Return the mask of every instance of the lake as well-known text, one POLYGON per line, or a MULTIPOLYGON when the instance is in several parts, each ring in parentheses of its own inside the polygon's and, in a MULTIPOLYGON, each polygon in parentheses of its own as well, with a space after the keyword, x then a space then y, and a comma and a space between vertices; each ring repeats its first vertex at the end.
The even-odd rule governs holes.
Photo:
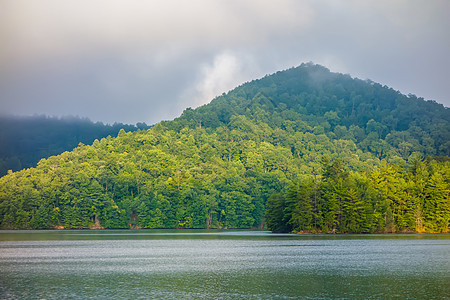
POLYGON ((124 299, 334 299, 338 298, 359 299, 393 298, 398 299, 450 299, 450 235, 279 235, 264 231, 146 230, 121 230, 81 231, 0 231, 0 299, 63 299, 67 298, 124 299))

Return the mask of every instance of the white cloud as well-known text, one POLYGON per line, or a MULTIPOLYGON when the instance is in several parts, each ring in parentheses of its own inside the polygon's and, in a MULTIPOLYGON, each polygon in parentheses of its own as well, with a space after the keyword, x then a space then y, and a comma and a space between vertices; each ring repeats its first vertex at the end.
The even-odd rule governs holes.
POLYGON ((237 57, 228 52, 224 52, 216 56, 211 64, 203 65, 201 72, 202 74, 200 82, 196 86, 195 106, 204 105, 220 94, 233 88, 242 83, 243 78, 242 74, 241 63, 237 57))
POLYGON ((232 44, 253 45, 266 42, 274 36, 307 26, 311 12, 306 2, 300 5, 294 1, 288 0, 281 1, 227 0, 210 1, 204 0, 179 1, 175 0, 152 1, 132 0, 93 0, 89 1, 67 0, 45 0, 41 1, 25 0, 5 0, 0 11, 0 38, 3 48, 0 59, 4 63, 24 63, 28 65, 47 58, 74 59, 105 52, 130 53, 156 53, 167 48, 196 48, 200 45, 204 47, 220 48, 232 44))
POLYGON ((309 61, 322 64, 334 71, 343 72, 362 78, 369 78, 408 93, 412 93, 450 105, 449 70, 450 39, 447 32, 450 25, 450 19, 446 15, 450 8, 450 0, 369 0, 365 1, 353 0, 193 0, 189 1, 165 0, 0 0, 0 110, 4 113, 47 113, 55 115, 76 114, 98 120, 129 122, 145 121, 151 123, 175 117, 187 107, 196 107, 244 82, 309 61))

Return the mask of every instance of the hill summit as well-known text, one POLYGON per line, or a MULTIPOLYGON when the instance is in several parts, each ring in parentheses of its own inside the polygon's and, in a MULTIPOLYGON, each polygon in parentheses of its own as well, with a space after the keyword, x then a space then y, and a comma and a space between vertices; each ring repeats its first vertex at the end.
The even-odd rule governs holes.
POLYGON ((276 231, 358 232, 414 231, 448 232, 450 213, 448 198, 443 191, 449 187, 450 111, 442 105, 432 101, 426 101, 413 95, 406 96, 392 89, 370 81, 332 72, 321 66, 308 63, 242 85, 196 109, 187 109, 176 120, 160 122, 148 130, 129 133, 121 130, 116 138, 107 138, 40 161, 37 167, 9 174, 0 179, 0 228, 261 228, 265 226, 276 231), (393 183, 397 192, 392 194, 393 183))

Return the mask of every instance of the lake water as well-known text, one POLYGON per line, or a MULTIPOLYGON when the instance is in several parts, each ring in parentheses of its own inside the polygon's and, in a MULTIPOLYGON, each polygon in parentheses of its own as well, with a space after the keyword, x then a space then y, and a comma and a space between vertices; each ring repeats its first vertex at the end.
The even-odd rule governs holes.
POLYGON ((125 231, 104 230, 100 231, 0 231, 0 299, 63 299, 67 298, 126 299, 327 299, 333 298, 366 299, 392 298, 397 299, 450 299, 450 235, 279 235, 261 231, 157 231, 147 230, 125 231))

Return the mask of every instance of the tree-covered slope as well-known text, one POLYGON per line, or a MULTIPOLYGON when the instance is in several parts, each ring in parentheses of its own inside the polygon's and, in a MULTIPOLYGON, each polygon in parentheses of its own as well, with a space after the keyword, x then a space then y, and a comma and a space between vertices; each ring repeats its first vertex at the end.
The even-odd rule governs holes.
POLYGON ((414 231, 447 232, 450 213, 448 195, 441 191, 449 190, 449 162, 445 159, 427 161, 424 175, 419 179, 405 180, 425 156, 449 155, 450 111, 439 104, 404 95, 375 83, 351 78, 347 75, 337 74, 317 65, 304 64, 299 67, 280 72, 245 84, 215 99, 209 104, 194 110, 188 109, 177 119, 160 123, 146 131, 125 133, 122 129, 117 138, 104 138, 88 146, 81 145, 73 151, 41 160, 37 167, 9 174, 0 179, 0 223, 2 228, 100 228, 240 228, 263 227, 267 216, 268 228, 281 231, 292 230, 338 231, 343 232, 414 231), (292 217, 302 198, 299 186, 315 184, 304 192, 313 191, 315 200, 320 199, 320 206, 312 206, 316 226, 302 227, 303 217, 292 217), (401 182, 411 182, 403 187, 404 197, 391 199, 389 185, 379 186, 375 177, 384 167, 398 170, 401 182), (341 189, 354 191, 350 209, 357 211, 349 222, 342 205, 348 197, 345 193, 326 192, 325 183, 330 182, 330 167, 339 164, 336 180, 351 185, 341 189), (425 192, 414 194, 408 191, 418 183, 424 192, 431 183, 440 185, 436 197, 425 196, 425 192), (439 212, 428 213, 434 204, 428 201, 430 197, 439 201, 439 212), (413 213, 423 222, 407 222, 403 215, 413 213), (413 196, 417 198, 412 206, 398 206, 413 196), (359 226, 348 225, 357 222, 359 226))
POLYGON ((424 161, 415 160, 407 170, 397 165, 390 165, 382 162, 378 168, 369 172, 359 173, 344 170, 341 160, 330 161, 324 158, 324 169, 322 178, 313 178, 292 182, 286 190, 281 193, 274 194, 268 199, 266 212, 267 222, 267 227, 276 232, 335 233, 409 232, 448 232, 450 219, 450 202, 449 195, 450 161, 447 156, 434 159, 428 158, 424 161))
POLYGON ((264 122, 273 128, 290 129, 317 134, 325 133, 331 139, 353 140, 361 150, 373 152, 380 158, 399 156, 405 158, 413 152, 418 151, 426 155, 450 155, 450 110, 433 101, 426 101, 413 95, 406 96, 397 91, 377 83, 352 78, 348 75, 333 73, 324 67, 309 63, 247 83, 215 99, 208 105, 201 107, 194 111, 188 109, 180 119, 186 122, 174 122, 173 125, 185 126, 191 122, 191 126, 198 126, 199 122, 204 126, 214 128, 229 124, 232 116, 244 115, 256 122, 264 122))
POLYGON ((87 119, 83 119, 76 117, 67 117, 61 118, 42 116, 21 117, 13 116, 0 116, 0 176, 6 175, 8 170, 17 171, 22 169, 36 166, 40 159, 59 154, 65 151, 69 151, 75 148, 79 143, 90 144, 96 139, 100 139, 110 135, 115 137, 122 128, 128 131, 135 131, 139 129, 148 129, 147 125, 143 123, 136 124, 139 126, 116 123, 112 125, 106 125, 99 122, 95 123, 87 119))

